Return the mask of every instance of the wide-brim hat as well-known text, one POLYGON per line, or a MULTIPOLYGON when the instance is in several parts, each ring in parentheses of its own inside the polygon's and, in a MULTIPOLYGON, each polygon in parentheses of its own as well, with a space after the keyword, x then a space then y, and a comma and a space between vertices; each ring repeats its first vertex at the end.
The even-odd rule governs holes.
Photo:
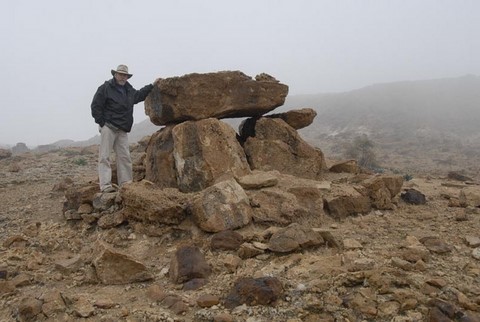
POLYGON ((116 73, 124 74, 128 76, 128 78, 132 77, 133 75, 128 73, 128 67, 125 65, 121 65, 123 64, 119 65, 118 66, 116 70, 113 70, 112 68, 111 73, 113 77, 116 73))

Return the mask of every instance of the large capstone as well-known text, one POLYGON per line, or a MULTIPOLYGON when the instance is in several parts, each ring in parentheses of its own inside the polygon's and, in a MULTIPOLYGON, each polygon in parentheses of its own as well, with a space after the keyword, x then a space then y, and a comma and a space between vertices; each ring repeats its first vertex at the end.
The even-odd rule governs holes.
POLYGON ((164 125, 172 123, 178 123, 188 120, 199 120, 213 117, 218 119, 225 118, 260 116, 284 104, 285 99, 288 93, 288 86, 280 83, 272 77, 262 77, 255 80, 239 71, 221 71, 223 72, 207 73, 203 74, 195 73, 160 80, 145 101, 145 111, 155 125, 164 125))

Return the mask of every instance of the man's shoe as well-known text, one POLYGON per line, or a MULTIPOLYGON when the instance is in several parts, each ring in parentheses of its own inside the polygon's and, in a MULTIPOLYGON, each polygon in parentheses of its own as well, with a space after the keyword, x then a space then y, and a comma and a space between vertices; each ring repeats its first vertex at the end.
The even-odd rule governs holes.
POLYGON ((112 193, 117 191, 117 189, 115 187, 111 186, 108 187, 102 190, 102 193, 112 193))

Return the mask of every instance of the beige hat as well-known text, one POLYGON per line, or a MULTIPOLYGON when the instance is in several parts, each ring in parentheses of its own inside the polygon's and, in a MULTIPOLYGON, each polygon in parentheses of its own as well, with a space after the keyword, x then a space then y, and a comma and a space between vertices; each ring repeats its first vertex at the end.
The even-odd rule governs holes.
POLYGON ((111 69, 111 73, 114 77, 115 73, 118 73, 128 75, 128 78, 132 77, 132 74, 129 74, 128 71, 128 67, 125 65, 121 65, 123 64, 119 65, 118 66, 116 70, 111 69))

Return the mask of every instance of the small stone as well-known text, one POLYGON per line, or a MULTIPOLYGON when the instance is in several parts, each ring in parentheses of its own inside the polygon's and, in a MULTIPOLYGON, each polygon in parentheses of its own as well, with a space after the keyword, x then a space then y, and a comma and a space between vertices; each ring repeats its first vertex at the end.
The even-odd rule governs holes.
POLYGON ((41 301, 31 297, 25 297, 27 298, 22 298, 18 307, 18 314, 20 318, 21 321, 32 321, 36 320, 35 318, 42 310, 42 303, 41 301))
POLYGON ((465 240, 466 244, 470 247, 471 247, 475 248, 480 246, 480 239, 479 237, 467 236, 466 235, 465 240))
POLYGON ((360 242, 359 242, 356 240, 351 238, 347 238, 343 240, 343 245, 344 249, 349 250, 360 249, 364 248, 363 247, 360 242))
POLYGON ((220 313, 222 314, 215 315, 213 318, 213 322, 234 322, 234 320, 233 316, 227 313, 220 313))
POLYGON ((432 278, 434 279, 427 280, 426 283, 435 287, 442 288, 446 286, 447 284, 447 283, 444 279, 440 278, 432 278))
POLYGON ((203 294, 205 295, 201 295, 197 300, 197 303, 200 307, 204 308, 205 307, 211 307, 214 305, 220 304, 219 303, 220 301, 218 297, 213 295, 207 294, 203 294))
POLYGON ((162 301, 167 295, 166 294, 159 285, 151 285, 147 290, 146 294, 149 299, 156 302, 158 301, 162 301))
POLYGON ((109 309, 114 308, 117 304, 110 299, 98 299, 94 302, 94 306, 99 308, 102 309, 109 309))
POLYGON ((478 260, 480 260, 480 246, 479 248, 475 248, 472 252, 472 257, 478 260))

